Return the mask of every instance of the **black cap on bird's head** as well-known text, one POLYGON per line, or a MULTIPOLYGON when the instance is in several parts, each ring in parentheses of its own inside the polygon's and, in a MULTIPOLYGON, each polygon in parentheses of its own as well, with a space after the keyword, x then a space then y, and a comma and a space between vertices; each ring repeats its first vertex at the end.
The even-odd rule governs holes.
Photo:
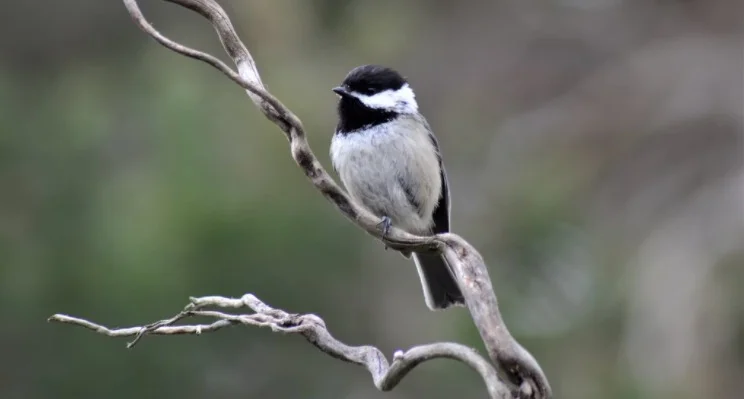
POLYGON ((395 91, 407 84, 406 79, 396 71, 390 68, 378 65, 364 65, 355 68, 348 73, 341 86, 334 88, 333 91, 340 95, 351 93, 357 93, 369 96, 388 90, 395 91))
POLYGON ((418 112, 418 106, 416 102, 414 93, 403 76, 391 68, 377 65, 363 65, 352 70, 345 78, 340 86, 332 90, 341 97, 338 104, 339 124, 336 131, 343 133, 377 125, 390 121, 403 114, 414 114, 418 112))

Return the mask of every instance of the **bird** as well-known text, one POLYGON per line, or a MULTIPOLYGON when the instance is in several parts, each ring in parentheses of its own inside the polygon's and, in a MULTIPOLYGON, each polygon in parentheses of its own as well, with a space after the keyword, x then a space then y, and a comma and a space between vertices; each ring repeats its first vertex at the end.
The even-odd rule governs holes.
MULTIPOLYGON (((448 181, 438 142, 425 118, 419 111, 414 92, 406 79, 394 69, 379 65, 362 65, 351 70, 339 86, 332 89, 338 96, 338 122, 331 141, 330 154, 333 167, 352 199, 380 218, 384 237, 391 225, 413 234, 427 236, 450 231, 450 197, 448 181)), ((433 311, 455 306, 465 306, 464 298, 454 274, 443 256, 432 252, 403 252, 403 256, 413 258, 421 281, 426 305, 433 311)))

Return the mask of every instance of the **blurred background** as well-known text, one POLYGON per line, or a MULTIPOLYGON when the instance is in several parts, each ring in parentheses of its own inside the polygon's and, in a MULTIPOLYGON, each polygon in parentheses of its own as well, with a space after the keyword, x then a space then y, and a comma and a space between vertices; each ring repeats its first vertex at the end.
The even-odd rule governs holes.
MULTIPOLYGON (((471 241, 485 255, 508 327, 541 363, 558 398, 738 398, 744 390, 744 119, 744 3, 737 0, 606 0, 396 1, 327 0, 235 1, 222 1, 256 60, 265 82, 304 122, 317 155, 329 167, 327 151, 335 122, 335 95, 330 91, 352 67, 367 63, 387 64, 407 75, 439 139, 450 176, 455 231, 471 241)), ((350 344, 375 344, 388 354, 423 342, 456 341, 483 349, 465 309, 434 313, 426 309, 414 265, 380 245, 346 220, 312 188, 290 157, 286 140, 254 107, 239 87, 206 65, 166 51, 135 27, 120 1, 83 0, 68 2, 6 0, 0 37, 0 353, 0 398, 178 398, 483 398, 487 392, 476 374, 460 363, 442 360, 422 364, 391 393, 376 392, 366 370, 325 356, 301 338, 239 327, 208 335, 147 338, 133 350, 125 350, 125 339, 111 339, 77 328, 45 323, 51 313, 69 313, 114 326, 137 325, 174 315, 192 296, 215 294, 238 296, 250 291, 277 308, 320 314, 336 337, 350 344)), ((210 26, 194 13, 163 2, 143 1, 144 13, 169 37, 226 58, 210 26)))

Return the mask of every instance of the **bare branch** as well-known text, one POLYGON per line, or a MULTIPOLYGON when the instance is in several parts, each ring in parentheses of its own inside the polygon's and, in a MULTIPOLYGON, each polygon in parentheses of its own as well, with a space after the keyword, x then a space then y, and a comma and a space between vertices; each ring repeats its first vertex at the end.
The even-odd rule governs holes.
MULTIPOLYGON (((135 0, 123 0, 128 11, 139 27, 164 46, 180 54, 206 62, 222 72, 247 91, 251 99, 269 120, 273 121, 285 134, 290 143, 291 155, 315 187, 345 216, 370 234, 396 249, 437 251, 443 253, 455 273, 466 303, 487 350, 489 357, 512 392, 522 397, 548 398, 552 396, 550 385, 536 360, 510 334, 501 316, 485 263, 479 253, 464 239, 452 233, 441 234, 430 237, 419 237, 393 227, 383 239, 377 228, 380 219, 352 201, 325 170, 314 155, 307 141, 304 129, 299 119, 285 106, 267 91, 261 80, 252 57, 236 33, 225 11, 214 0, 164 0, 193 10, 209 20, 216 31, 223 46, 237 66, 237 73, 215 57, 174 42, 161 34, 144 18, 135 0)), ((109 336, 134 335, 133 345, 145 334, 171 334, 198 333, 206 329, 215 330, 231 324, 264 325, 267 321, 244 316, 230 316, 222 313, 212 325, 177 327, 171 325, 182 318, 197 315, 196 311, 187 309, 175 317, 137 329, 133 334, 125 334, 120 330, 110 330, 96 324, 65 316, 57 316, 52 320, 82 325, 109 336)), ((304 328, 304 323, 290 324, 296 328, 304 328)), ((306 335, 309 340, 324 351, 321 346, 306 335)), ((224 298, 215 297, 222 307, 224 298)), ((278 331, 277 323, 267 322, 278 331)), ((333 351, 330 347, 326 353, 336 356, 333 351)), ((199 314, 211 317, 219 316, 212 314, 199 314)))
POLYGON ((480 374, 485 383, 491 398, 505 399, 513 397, 510 390, 500 381, 497 373, 493 366, 473 349, 457 343, 437 343, 413 347, 405 352, 399 351, 394 354, 392 365, 378 348, 371 346, 349 346, 337 340, 331 335, 322 319, 313 314, 297 315, 270 307, 251 294, 247 294, 240 298, 230 298, 215 296, 196 298, 191 298, 191 302, 184 310, 173 317, 144 326, 112 329, 84 319, 58 314, 50 317, 49 321, 80 326, 110 337, 135 337, 135 341, 128 343, 130 348, 136 344, 138 339, 147 335, 166 335, 187 334, 198 335, 234 325, 267 327, 276 332, 300 334, 319 349, 333 357, 352 363, 364 366, 372 375, 375 386, 382 391, 392 390, 406 375, 418 365, 429 360, 439 358, 449 358, 463 362, 480 374), (210 324, 172 325, 181 320, 192 317, 206 317, 215 320, 210 324), (214 307, 224 309, 235 309, 248 308, 255 312, 248 314, 234 314, 212 310, 202 310, 208 307, 214 307))

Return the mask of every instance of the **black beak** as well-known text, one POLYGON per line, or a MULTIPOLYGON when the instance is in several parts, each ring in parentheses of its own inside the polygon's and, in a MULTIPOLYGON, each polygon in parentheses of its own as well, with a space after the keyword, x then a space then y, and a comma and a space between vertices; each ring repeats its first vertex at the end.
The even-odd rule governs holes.
POLYGON ((340 86, 332 89, 332 91, 342 97, 349 96, 349 93, 344 87, 340 86))

